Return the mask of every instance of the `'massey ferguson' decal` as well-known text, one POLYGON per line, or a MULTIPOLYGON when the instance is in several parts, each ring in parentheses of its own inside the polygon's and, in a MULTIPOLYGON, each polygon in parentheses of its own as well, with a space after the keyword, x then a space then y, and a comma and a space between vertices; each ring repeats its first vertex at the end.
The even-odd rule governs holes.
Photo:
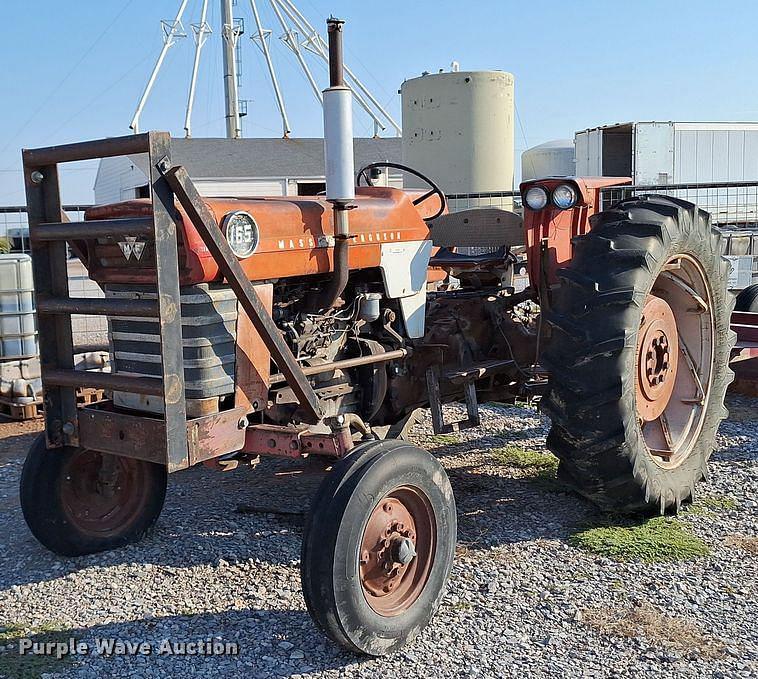
MULTIPOLYGON (((290 250, 334 247, 334 237, 321 235, 314 239, 313 237, 290 239, 282 239, 277 242, 278 249, 283 250, 290 250)), ((381 231, 379 232, 372 232, 355 234, 353 242, 361 244, 370 243, 378 243, 396 241, 401 241, 401 231, 381 231)))
POLYGON ((117 242, 127 262, 133 255, 136 260, 140 260, 144 250, 146 243, 137 240, 137 237, 131 236, 124 236, 124 241, 117 242))

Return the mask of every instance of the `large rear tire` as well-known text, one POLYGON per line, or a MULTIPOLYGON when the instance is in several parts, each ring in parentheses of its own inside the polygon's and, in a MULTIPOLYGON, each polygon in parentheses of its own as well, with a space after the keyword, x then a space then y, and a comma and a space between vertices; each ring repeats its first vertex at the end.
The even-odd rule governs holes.
POLYGON ((734 299, 727 290, 728 264, 723 258, 719 232, 711 228, 709 215, 688 202, 662 196, 629 199, 592 218, 592 231, 576 240, 574 256, 568 267, 558 272, 562 282, 549 317, 554 332, 543 361, 551 372, 549 392, 542 405, 553 421, 547 444, 560 459, 559 478, 605 510, 629 513, 674 510, 693 497, 695 485, 705 477, 718 425, 727 416, 723 396, 734 375, 727 365, 735 337, 729 325, 734 299))
POLYGON ((758 312, 758 284, 754 284, 745 288, 737 295, 734 310, 740 312, 758 312))
POLYGON ((43 546, 63 556, 77 556, 114 549, 138 540, 153 526, 162 509, 166 493, 167 471, 165 466, 130 458, 109 455, 79 448, 47 449, 44 435, 39 435, 31 446, 23 467, 20 486, 20 498, 23 515, 32 533, 43 546))
POLYGON ((303 591, 309 613, 319 628, 334 641, 352 651, 373 656, 385 655, 401 648, 428 624, 439 605, 451 570, 456 544, 456 511, 452 490, 445 471, 436 459, 427 452, 411 444, 396 440, 366 442, 337 464, 323 482, 313 502, 304 531, 301 559, 301 575, 303 591))

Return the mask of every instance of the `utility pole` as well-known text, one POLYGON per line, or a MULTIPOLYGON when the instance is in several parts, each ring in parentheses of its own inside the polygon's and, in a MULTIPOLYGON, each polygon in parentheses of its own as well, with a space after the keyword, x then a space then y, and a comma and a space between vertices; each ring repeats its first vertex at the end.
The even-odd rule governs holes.
POLYGON ((234 21, 232 7, 232 0, 221 0, 222 31, 224 54, 223 53, 226 124, 227 138, 234 139, 241 138, 241 133, 237 81, 236 46, 239 38, 239 33, 234 21))

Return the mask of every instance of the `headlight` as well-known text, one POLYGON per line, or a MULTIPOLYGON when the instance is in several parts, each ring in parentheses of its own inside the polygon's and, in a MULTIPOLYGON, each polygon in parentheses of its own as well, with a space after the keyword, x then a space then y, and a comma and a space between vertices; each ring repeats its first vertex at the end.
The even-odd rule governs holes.
POLYGON ((536 211, 544 209, 548 202, 548 193, 543 187, 535 186, 528 189, 524 197, 525 202, 529 208, 536 211))
POLYGON ((227 214, 224 218, 222 225, 227 241, 235 255, 239 258, 244 258, 250 256, 254 252, 258 245, 259 239, 259 232, 258 227, 253 217, 246 212, 236 211, 227 214))
POLYGON ((555 206, 556 207, 562 210, 570 209, 576 204, 578 197, 576 189, 571 184, 562 184, 555 188, 552 193, 552 201, 555 206))

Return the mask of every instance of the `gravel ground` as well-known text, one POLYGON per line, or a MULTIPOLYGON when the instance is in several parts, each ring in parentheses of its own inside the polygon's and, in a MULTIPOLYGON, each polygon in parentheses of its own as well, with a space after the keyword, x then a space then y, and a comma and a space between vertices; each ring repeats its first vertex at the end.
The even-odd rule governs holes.
MULTIPOLYGON (((239 644, 238 656, 81 656, 47 664, 39 671, 65 677, 142 676, 336 677, 495 676, 607 676, 758 677, 758 558, 739 537, 758 534, 758 400, 731 396, 732 418, 723 424, 709 482, 702 487, 701 497, 711 498, 712 509, 684 512, 681 519, 712 548, 712 556, 673 564, 620 563, 573 549, 566 540, 573 530, 598 516, 590 504, 549 484, 524 477, 524 471, 499 464, 490 451, 510 443, 543 451, 547 421, 528 407, 483 406, 483 428, 458 435, 457 440, 431 436, 428 419, 415 428, 414 439, 437 454, 449 471, 459 504, 459 550, 449 590, 432 625, 405 651, 392 657, 369 661, 339 650, 321 638, 306 614, 299 584, 298 561, 303 518, 298 512, 320 480, 319 471, 307 465, 266 461, 257 467, 223 474, 199 468, 172 475, 165 509, 154 532, 139 544, 110 553, 75 559, 60 559, 41 548, 29 534, 18 507, 17 484, 25 452, 39 424, 0 423, 0 627, 14 624, 63 630, 63 636, 91 642, 100 637, 151 643, 157 649, 162 640, 189 641, 214 638, 239 644), (624 636, 615 636, 602 617, 621 617, 629 611, 663 611, 676 620, 662 619, 670 641, 661 640, 659 625, 637 616, 624 636)), ((452 405, 448 417, 462 410, 452 405)))

